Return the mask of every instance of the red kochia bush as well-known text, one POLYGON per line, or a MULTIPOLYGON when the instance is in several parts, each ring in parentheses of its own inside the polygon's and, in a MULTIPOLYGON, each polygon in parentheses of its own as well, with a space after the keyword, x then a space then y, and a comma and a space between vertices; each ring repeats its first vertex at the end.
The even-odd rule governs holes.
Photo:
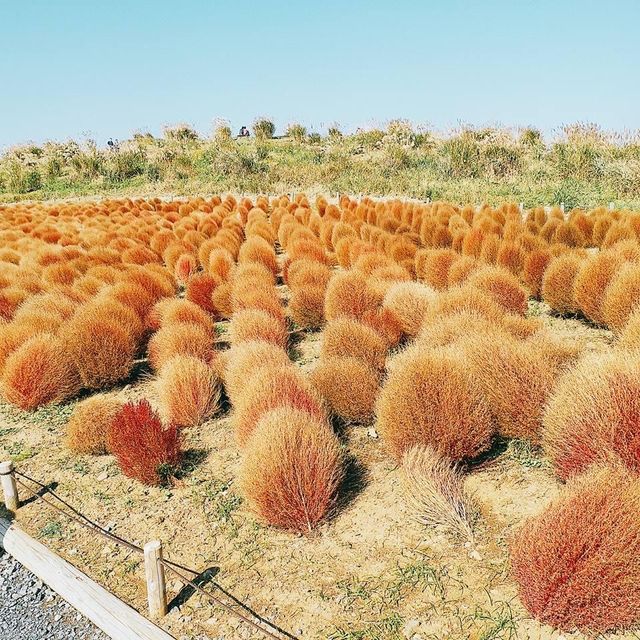
POLYGON ((541 514, 526 521, 513 540, 511 547, 511 563, 513 575, 518 585, 520 599, 531 614, 540 621, 566 631, 577 630, 594 633, 625 629, 640 621, 640 481, 637 476, 617 467, 594 467, 589 473, 571 482, 563 494, 541 514))
POLYGON ((277 527, 302 532, 308 532, 329 513, 335 504, 336 494, 343 475, 342 457, 339 442, 326 421, 318 419, 305 411, 285 407, 267 412, 259 421, 247 446, 240 474, 240 483, 243 493, 251 507, 263 521, 277 527))
POLYGON ((586 356, 559 380, 549 401, 543 420, 542 443, 560 478, 565 479, 582 472, 594 462, 614 460, 620 461, 635 472, 640 472, 640 353, 636 351, 628 352, 621 349, 603 355, 596 353, 586 356))
POLYGON ((167 480, 167 472, 180 461, 180 434, 175 424, 164 428, 159 416, 154 412, 147 400, 126 403, 116 415, 110 427, 108 437, 108 448, 116 458, 123 473, 128 476, 148 485, 158 485, 167 480))

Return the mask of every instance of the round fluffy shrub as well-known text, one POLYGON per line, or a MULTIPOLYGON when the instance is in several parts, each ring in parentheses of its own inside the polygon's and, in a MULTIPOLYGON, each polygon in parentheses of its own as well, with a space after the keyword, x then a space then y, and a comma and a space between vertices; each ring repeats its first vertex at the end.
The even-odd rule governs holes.
POLYGON ((640 481, 637 476, 619 468, 594 467, 590 472, 570 483, 562 494, 541 514, 525 521, 511 543, 511 566, 521 600, 532 616, 544 623, 566 631, 577 629, 591 634, 628 628, 640 622, 640 481))
POLYGON ((285 323, 265 311, 254 309, 246 309, 234 313, 231 320, 229 331, 229 338, 232 344, 251 341, 260 340, 272 343, 284 349, 286 348, 288 340, 288 335, 285 323))
POLYGON ((319 420, 326 419, 326 414, 321 399, 300 371, 295 367, 289 364, 284 366, 269 368, 265 370, 260 369, 248 378, 244 387, 237 399, 234 407, 233 422, 237 442, 240 447, 244 447, 249 439, 258 422, 266 412, 283 407, 287 407, 308 413, 319 420))
POLYGON ((310 381, 327 403, 331 412, 348 422, 365 423, 370 421, 373 415, 375 403, 380 387, 378 376, 367 364, 356 358, 350 357, 334 357, 326 359, 322 359, 310 375, 310 381))
POLYGON ((574 287, 574 294, 576 305, 586 317, 598 324, 604 324, 604 318, 602 314, 602 305, 604 294, 610 283, 619 271, 623 263, 622 258, 613 252, 603 252, 586 261, 584 261, 576 277, 574 287))
POLYGON ((370 288, 364 275, 356 271, 336 272, 332 277, 327 287, 325 302, 325 317, 329 321, 344 317, 359 319, 365 312, 375 310, 381 302, 381 298, 370 288))
POLYGON ((221 392, 220 382, 211 366, 195 356, 179 355, 170 359, 162 366, 155 384, 162 415, 166 422, 174 424, 179 427, 185 427, 196 426, 214 414, 219 407, 221 392))
POLYGON ((447 350, 426 348, 418 343, 394 358, 389 374, 378 400, 376 409, 378 430, 389 452, 398 462, 409 448, 415 445, 427 445, 455 461, 476 457, 490 446, 494 430, 491 414, 488 406, 470 373, 463 353, 455 351, 453 347, 447 350))
POLYGON ((434 302, 437 295, 436 291, 427 285, 416 282, 399 282, 390 287, 383 300, 383 308, 392 311, 395 317, 399 319, 403 332, 410 337, 415 337, 419 331, 425 316, 429 308, 434 302))
POLYGON ((574 295, 574 287, 576 278, 583 261, 575 255, 567 253, 553 259, 549 264, 544 274, 542 285, 542 299, 554 310, 560 313, 572 313, 577 311, 574 295))
POLYGON ((268 368, 278 368, 286 365, 290 365, 290 361, 285 351, 273 344, 263 341, 251 341, 234 345, 227 353, 224 378, 226 391, 232 404, 236 405, 246 386, 247 380, 259 371, 268 368))
POLYGON ((176 322, 164 326, 151 337, 148 344, 148 360, 154 370, 159 371, 166 362, 178 355, 187 355, 199 358, 208 364, 214 356, 214 342, 212 334, 200 324, 189 322, 176 322))
POLYGON ((619 460, 635 472, 640 472, 640 352, 629 352, 616 350, 605 354, 596 353, 587 355, 559 380, 550 398, 544 415, 543 446, 560 478, 565 479, 582 472, 596 461, 619 460))
POLYGON ((40 334, 27 340, 7 357, 1 381, 2 394, 6 401, 24 410, 31 410, 43 405, 60 402, 76 394, 80 389, 78 374, 72 359, 59 339, 49 334, 40 334))
POLYGON ((309 285, 293 291, 288 303, 288 313, 297 326, 303 329, 316 329, 321 327, 325 321, 324 312, 325 290, 324 286, 309 285))
POLYGON ((286 407, 267 412, 259 422, 246 448, 240 474, 241 490, 249 505, 261 520, 276 527, 305 533, 311 531, 334 507, 338 488, 343 477, 343 465, 339 441, 326 422, 313 417, 308 413, 286 407))
POLYGON ((328 323, 324 331, 321 352, 322 358, 341 357, 349 356, 357 358, 366 363, 374 369, 379 371, 384 369, 387 347, 385 340, 373 329, 355 320, 347 318, 341 318, 328 323))
POLYGON ((522 315, 526 314, 528 297, 525 290, 520 284, 518 279, 510 272, 504 268, 493 266, 486 266, 470 275, 467 281, 468 286, 477 288, 486 293, 498 304, 510 313, 522 315))
POLYGON ((622 330, 632 312, 640 305, 640 268, 635 264, 626 264, 612 280, 605 292, 601 310, 604 322, 612 329, 616 331, 622 330))
POLYGON ((97 394, 78 403, 74 408, 66 427, 66 444, 71 451, 77 454, 101 455, 108 453, 107 445, 108 431, 113 420, 123 403, 113 395, 97 394))

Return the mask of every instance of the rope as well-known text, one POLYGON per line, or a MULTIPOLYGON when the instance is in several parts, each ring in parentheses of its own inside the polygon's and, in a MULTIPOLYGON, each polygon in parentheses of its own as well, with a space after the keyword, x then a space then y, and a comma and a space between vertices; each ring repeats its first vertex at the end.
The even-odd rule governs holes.
MULTIPOLYGON (((26 474, 14 469, 13 473, 18 476, 15 481, 26 489, 32 496, 61 513, 78 524, 96 532, 104 537, 133 551, 144 554, 144 549, 105 529, 80 512, 58 495, 48 486, 31 477, 26 474), (20 479, 20 477, 38 486, 70 510, 71 513, 45 498, 20 479)), ((212 583, 237 605, 245 610, 259 622, 253 620, 222 600, 204 590, 177 570, 177 569, 199 576, 200 572, 163 558, 159 560, 161 564, 173 572, 186 584, 246 623, 272 638, 279 640, 283 637, 293 640, 296 638, 260 616, 216 583, 212 583), (278 635, 261 625, 267 625, 276 631, 278 635)))
MULTIPOLYGON (((232 607, 232 606, 203 589, 183 575, 172 566, 174 564, 159 558, 159 563, 167 568, 178 576, 181 580, 206 597, 214 603, 222 607, 229 612, 243 620, 245 622, 266 635, 276 640, 280 640, 283 636, 290 639, 295 640, 295 637, 284 631, 251 611, 247 606, 240 602, 232 596, 230 596, 234 601, 247 610, 259 621, 259 623, 246 616, 232 607), (276 634, 262 626, 262 624, 266 624, 278 632, 276 634)), ((227 593, 223 591, 227 596, 227 593)))

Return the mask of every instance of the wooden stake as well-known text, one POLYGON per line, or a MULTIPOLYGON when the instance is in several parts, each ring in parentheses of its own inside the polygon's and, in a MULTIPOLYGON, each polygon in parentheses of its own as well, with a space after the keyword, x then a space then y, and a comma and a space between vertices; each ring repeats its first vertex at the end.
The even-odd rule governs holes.
POLYGON ((162 546, 160 541, 155 540, 147 543, 144 547, 145 570, 149 611, 152 618, 164 617, 167 613, 167 605, 166 590, 164 566, 159 562, 162 558, 162 546))
POLYGON ((17 511, 19 504, 17 485, 13 471, 14 471, 14 466, 12 461, 7 461, 0 463, 0 482, 3 490, 5 507, 10 511, 13 512, 17 511))

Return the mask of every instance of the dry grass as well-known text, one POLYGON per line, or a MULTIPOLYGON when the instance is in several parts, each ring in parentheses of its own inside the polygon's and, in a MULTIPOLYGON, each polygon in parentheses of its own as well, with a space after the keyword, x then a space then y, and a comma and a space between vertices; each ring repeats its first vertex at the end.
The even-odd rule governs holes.
POLYGON ((310 381, 326 402, 331 412, 347 422, 364 423, 370 422, 373 417, 375 404, 380 388, 379 378, 376 372, 365 363, 355 357, 332 357, 321 360, 310 375, 310 381))
POLYGON ((279 528, 306 533, 311 531, 334 507, 343 472, 342 454, 338 440, 326 422, 313 417, 309 413, 289 408, 280 408, 266 413, 258 423, 245 451, 239 479, 242 491, 251 508, 262 521, 279 528))
POLYGON ((513 575, 518 585, 520 598, 530 613, 542 622, 567 631, 577 628, 583 632, 600 633, 612 630, 624 630, 637 624, 640 618, 640 482, 637 476, 619 468, 597 467, 570 484, 562 496, 540 515, 526 521, 511 544, 511 563, 513 575))
POLYGON ((463 353, 452 348, 448 350, 436 349, 432 350, 417 343, 394 358, 389 374, 378 400, 376 409, 378 430, 390 454, 399 462, 407 450, 416 445, 431 446, 440 453, 456 461, 474 458, 489 447, 495 431, 490 410, 481 391, 471 375, 463 353))
POLYGON ((166 422, 174 424, 179 427, 187 427, 196 426, 216 413, 220 405, 221 391, 220 381, 211 366, 196 357, 185 355, 178 355, 164 363, 155 382, 156 389, 162 416, 166 422))
POLYGON ((109 429, 116 415, 121 408, 123 403, 116 396, 105 394, 97 394, 80 401, 74 408, 66 427, 66 445, 73 453, 81 455, 102 455, 108 453, 107 442, 109 429))
POLYGON ((429 446, 414 446, 407 450, 402 457, 402 466, 405 495, 418 520, 428 526, 440 526, 452 533, 469 542, 473 542, 473 523, 477 510, 471 497, 464 487, 464 479, 458 467, 445 457, 429 446))

